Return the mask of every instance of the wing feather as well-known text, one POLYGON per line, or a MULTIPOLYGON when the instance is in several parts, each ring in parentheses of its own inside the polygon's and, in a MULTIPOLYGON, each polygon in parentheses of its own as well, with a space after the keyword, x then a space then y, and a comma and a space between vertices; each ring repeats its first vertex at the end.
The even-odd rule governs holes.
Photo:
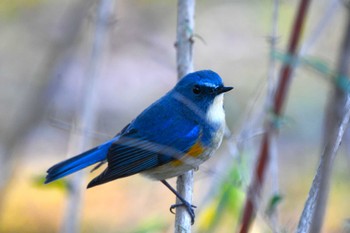
POLYGON ((146 137, 138 131, 134 129, 128 131, 125 135, 121 135, 119 139, 112 144, 107 155, 108 167, 97 177, 89 183, 88 188, 98 185, 120 178, 132 175, 164 164, 182 157, 197 141, 200 133, 200 127, 194 124, 189 127, 183 128, 187 133, 182 134, 184 137, 178 137, 178 134, 171 134, 158 140, 158 144, 152 141, 152 136, 146 137))

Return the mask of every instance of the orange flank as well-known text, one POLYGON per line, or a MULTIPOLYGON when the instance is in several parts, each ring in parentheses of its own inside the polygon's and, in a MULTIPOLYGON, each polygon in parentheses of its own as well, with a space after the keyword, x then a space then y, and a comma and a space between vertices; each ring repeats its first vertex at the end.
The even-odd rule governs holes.
MULTIPOLYGON (((200 142, 196 142, 188 151, 185 156, 187 155, 195 158, 202 154, 204 152, 204 148, 201 144, 200 142)), ((172 162, 174 166, 178 166, 182 164, 184 162, 181 160, 176 160, 172 162)))
POLYGON ((202 154, 204 150, 204 149, 201 144, 200 142, 196 142, 189 150, 186 154, 192 157, 196 157, 202 154))

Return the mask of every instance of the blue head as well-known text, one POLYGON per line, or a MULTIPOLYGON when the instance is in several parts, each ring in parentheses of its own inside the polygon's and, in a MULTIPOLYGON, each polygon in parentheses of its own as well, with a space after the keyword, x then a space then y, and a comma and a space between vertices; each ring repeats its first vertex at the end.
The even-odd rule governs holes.
POLYGON ((198 108, 206 114, 209 109, 209 107, 217 101, 213 101, 217 99, 222 99, 222 94, 234 88, 230 87, 225 87, 220 76, 216 73, 210 70, 203 70, 188 74, 179 81, 172 91, 174 93, 178 95, 177 98, 179 98, 187 105, 191 105, 195 108, 198 108))

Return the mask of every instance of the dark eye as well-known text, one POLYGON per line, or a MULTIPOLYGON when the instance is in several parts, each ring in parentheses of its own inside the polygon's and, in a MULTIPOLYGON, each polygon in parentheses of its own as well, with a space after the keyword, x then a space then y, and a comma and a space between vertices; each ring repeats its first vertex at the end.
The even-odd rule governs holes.
POLYGON ((194 85, 193 90, 192 88, 193 93, 197 95, 201 93, 201 89, 199 85, 194 85))

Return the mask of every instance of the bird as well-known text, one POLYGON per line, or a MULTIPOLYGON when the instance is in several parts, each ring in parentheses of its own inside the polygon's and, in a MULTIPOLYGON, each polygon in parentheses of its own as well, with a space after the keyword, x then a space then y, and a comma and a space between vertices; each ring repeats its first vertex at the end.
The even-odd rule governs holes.
POLYGON ((166 180, 173 177, 179 176, 192 169, 197 170, 200 165, 212 156, 221 144, 226 127, 225 114, 223 103, 224 93, 230 91, 233 87, 225 86, 220 76, 212 70, 200 70, 186 75, 166 94, 143 111, 114 137, 100 145, 64 161, 58 163, 47 170, 45 184, 49 183, 95 164, 93 171, 107 162, 107 167, 103 172, 88 183, 87 188, 89 188, 139 173, 151 179, 160 181, 173 192, 180 201, 180 204, 175 204, 170 207, 172 214, 174 208, 181 206, 185 207, 191 218, 192 225, 195 219, 194 206, 184 199, 166 180))

